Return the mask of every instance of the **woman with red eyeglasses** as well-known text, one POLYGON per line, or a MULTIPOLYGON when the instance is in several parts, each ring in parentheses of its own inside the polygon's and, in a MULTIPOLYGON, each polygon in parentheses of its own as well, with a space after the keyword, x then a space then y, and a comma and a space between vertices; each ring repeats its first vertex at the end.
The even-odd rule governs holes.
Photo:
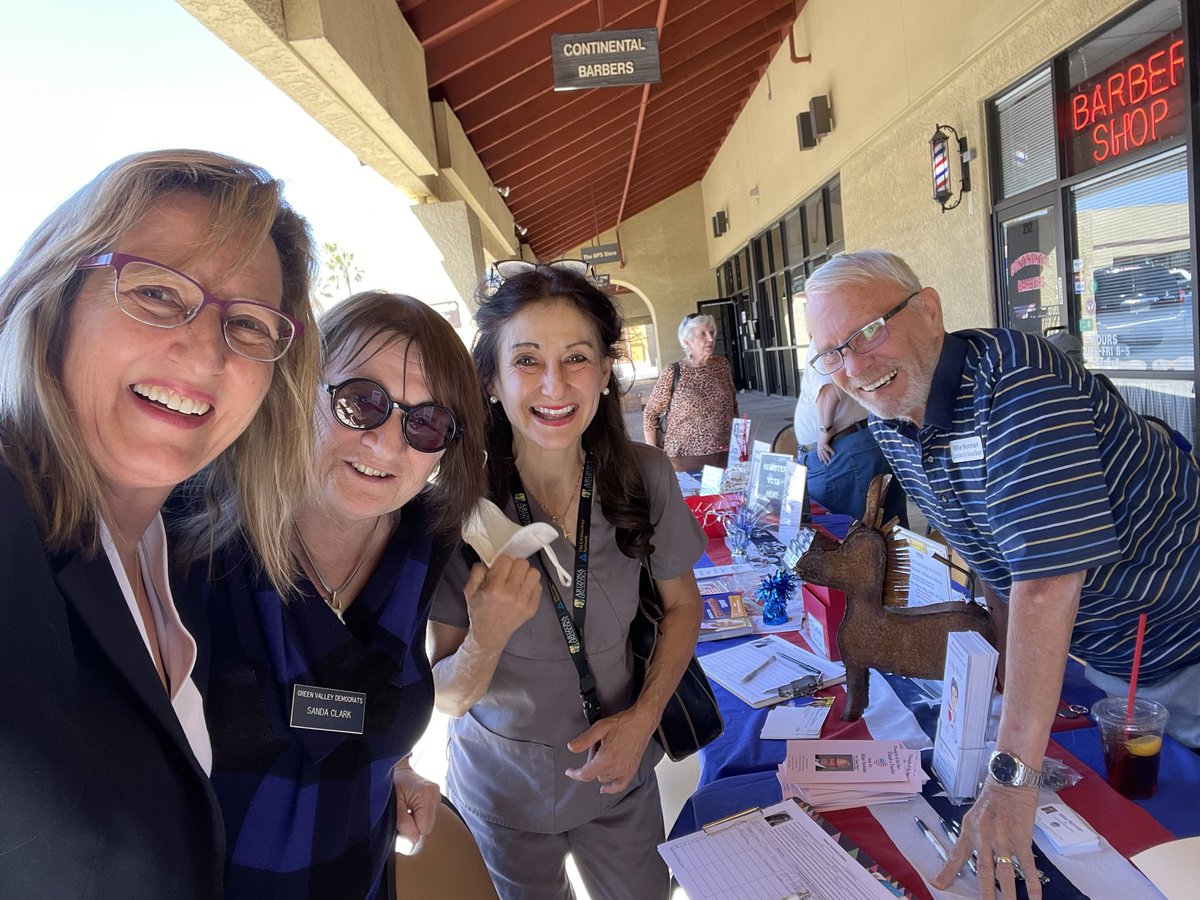
MULTIPOLYGON (((484 492, 484 432, 476 372, 463 343, 443 316, 411 297, 365 291, 334 306, 318 320, 325 357, 321 384, 298 430, 312 423, 317 441, 307 498, 284 527, 300 571, 295 592, 280 589, 245 546, 236 541, 209 562, 202 553, 188 585, 206 609, 212 647, 206 702, 213 742, 213 782, 227 826, 227 898, 395 898, 394 848, 398 832, 414 842, 431 829, 440 798, 439 788, 410 769, 406 758, 430 721, 434 686, 423 639, 432 593, 467 515, 484 492)), ((500 558, 493 564, 489 589, 534 593, 537 581, 526 561, 500 558)), ((402 885, 411 896, 422 896, 418 885, 402 885)))
POLYGON ((274 578, 288 579, 288 548, 277 528, 306 472, 311 441, 292 424, 308 412, 317 377, 317 347, 307 294, 314 256, 306 223, 282 199, 282 184, 245 162, 202 151, 176 150, 137 154, 116 162, 64 203, 32 235, 0 282, 0 715, 0 897, 220 897, 225 833, 208 777, 213 753, 195 676, 204 654, 200 626, 177 611, 168 577, 166 533, 159 510, 175 486, 204 469, 203 490, 214 508, 206 526, 216 541, 238 532, 274 578))

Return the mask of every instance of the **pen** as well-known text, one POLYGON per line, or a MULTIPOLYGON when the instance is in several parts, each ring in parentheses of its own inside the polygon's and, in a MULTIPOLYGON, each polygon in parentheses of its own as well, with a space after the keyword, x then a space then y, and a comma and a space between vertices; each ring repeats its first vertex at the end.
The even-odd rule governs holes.
POLYGON ((742 683, 748 682, 765 670, 769 664, 777 659, 776 655, 773 654, 741 678, 742 683))
MULTIPOLYGON (((944 832, 954 845, 957 843, 959 832, 957 826, 957 822, 950 823, 939 815, 939 822, 944 832)), ((978 875, 976 857, 974 852, 968 860, 968 866, 974 874, 978 875)))
POLYGON ((780 653, 779 655, 785 660, 806 670, 807 671, 821 675, 821 671, 801 660, 786 654, 780 653))
MULTIPOLYGON (((948 862, 948 854, 946 850, 937 839, 927 825, 918 817, 913 817, 922 834, 932 846, 943 863, 948 862)), ((957 873, 955 877, 959 877, 962 873, 957 873)))

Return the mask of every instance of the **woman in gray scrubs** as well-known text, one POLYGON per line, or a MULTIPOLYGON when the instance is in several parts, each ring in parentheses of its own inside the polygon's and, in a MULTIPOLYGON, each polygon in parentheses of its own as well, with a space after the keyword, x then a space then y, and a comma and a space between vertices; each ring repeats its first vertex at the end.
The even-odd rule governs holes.
POLYGON ((542 594, 508 601, 489 585, 505 574, 459 557, 450 563, 435 600, 430 629, 437 706, 452 717, 448 792, 471 826, 503 899, 544 900, 572 898, 564 860, 571 852, 593 900, 634 897, 649 900, 668 897, 669 875, 656 850, 664 829, 654 768, 662 753, 650 737, 694 650, 702 612, 692 568, 704 549, 704 537, 681 496, 673 470, 661 450, 628 440, 612 366, 621 336, 621 318, 608 296, 564 265, 525 265, 480 301, 474 357, 488 401, 490 496, 513 520, 551 522, 560 534, 552 548, 571 578, 566 585, 543 558, 542 594), (659 647, 641 692, 634 697, 628 631, 638 603, 639 566, 648 562, 666 607, 659 647))

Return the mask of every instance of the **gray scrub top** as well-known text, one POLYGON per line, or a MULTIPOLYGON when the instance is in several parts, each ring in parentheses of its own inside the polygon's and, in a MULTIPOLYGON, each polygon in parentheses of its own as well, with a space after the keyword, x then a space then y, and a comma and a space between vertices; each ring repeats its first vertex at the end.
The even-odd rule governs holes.
MULTIPOLYGON (((449 781, 454 802, 466 804, 479 818, 513 829, 554 834, 576 827, 617 803, 623 795, 600 795, 598 782, 578 783, 563 773, 586 762, 587 753, 570 753, 565 744, 588 729, 579 696, 579 681, 542 574, 542 599, 534 616, 514 632, 501 656, 487 693, 462 717, 451 721, 449 781)), ((599 495, 592 504, 585 634, 585 648, 605 716, 631 706, 632 655, 627 632, 638 604, 639 562, 619 552, 613 525, 603 517, 599 495)), ((654 531, 651 564, 656 581, 670 580, 688 572, 702 555, 707 540, 682 498, 672 466, 660 449, 635 442, 636 461, 646 487, 654 531)), ((456 552, 436 592, 431 613, 432 621, 463 628, 470 624, 462 589, 469 570, 465 559, 456 552)), ((661 750, 652 739, 630 789, 646 781, 661 756, 661 750)), ((567 572, 574 569, 574 547, 560 536, 552 547, 567 572)), ((549 515, 531 498, 533 520, 549 522, 549 515)), ((559 589, 571 611, 571 587, 559 589)), ((515 508, 510 500, 505 512, 516 522, 515 508)))

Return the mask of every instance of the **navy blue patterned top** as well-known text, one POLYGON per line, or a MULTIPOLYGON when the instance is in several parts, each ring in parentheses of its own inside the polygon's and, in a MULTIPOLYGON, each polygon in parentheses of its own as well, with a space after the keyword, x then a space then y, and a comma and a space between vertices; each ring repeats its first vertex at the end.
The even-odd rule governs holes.
POLYGON ((1149 614, 1140 678, 1150 682, 1200 660, 1200 475, 1195 462, 1089 373, 1037 337, 1009 330, 974 330, 945 336, 922 426, 872 417, 870 427, 911 500, 917 503, 931 523, 988 584, 1007 597, 1014 581, 1087 571, 1070 650, 1101 671, 1129 679, 1139 613, 1149 614))
POLYGON ((236 899, 395 897, 390 863, 395 847, 395 805, 391 768, 410 752, 430 721, 434 686, 424 643, 428 606, 451 547, 430 532, 424 503, 420 497, 404 507, 400 523, 368 581, 340 623, 310 583, 302 581, 303 597, 286 604, 255 566, 243 545, 219 554, 210 577, 204 562, 193 570, 189 593, 206 599, 211 641, 210 675, 203 690, 214 755, 212 781, 221 804, 227 835, 226 897, 236 899), (366 693, 363 735, 293 728, 289 725, 295 684, 366 693))

